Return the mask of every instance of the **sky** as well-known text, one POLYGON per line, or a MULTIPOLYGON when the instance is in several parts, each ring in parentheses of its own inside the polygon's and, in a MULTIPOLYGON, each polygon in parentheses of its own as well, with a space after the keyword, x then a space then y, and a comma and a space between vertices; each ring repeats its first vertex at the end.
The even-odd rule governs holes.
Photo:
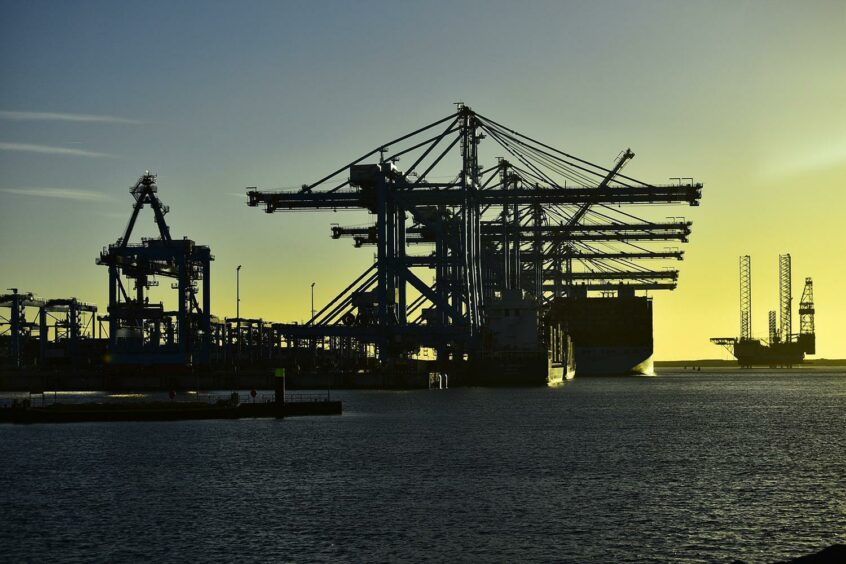
MULTIPOLYGON (((0 35, 0 288, 16 287, 48 298, 74 296, 107 308, 107 272, 94 263, 101 249, 122 235, 133 203, 128 189, 146 169, 156 173, 172 233, 212 246, 212 312, 221 317, 235 313, 235 267, 241 263, 241 315, 283 321, 307 318, 312 281, 318 305, 330 299, 372 262, 372 249, 353 249, 349 240, 330 240, 329 223, 366 223, 366 214, 270 214, 245 206, 245 186, 275 189, 311 182, 384 142, 452 113, 456 101, 550 145, 606 166, 627 146, 636 154, 625 173, 652 183, 667 183, 670 177, 692 177, 705 185, 701 207, 662 208, 643 215, 656 220, 681 214, 695 223, 676 291, 654 293, 655 359, 729 358, 709 337, 738 335, 738 255, 752 255, 754 335, 766 338, 768 310, 777 308, 778 254, 792 253, 794 302, 798 305, 804 276, 814 277, 818 357, 846 358, 846 239, 842 231, 846 212, 846 2, 755 1, 503 2, 499 1, 51 2, 1 0, 0 35)), ((147 213, 138 226, 153 235, 152 214, 147 213)))

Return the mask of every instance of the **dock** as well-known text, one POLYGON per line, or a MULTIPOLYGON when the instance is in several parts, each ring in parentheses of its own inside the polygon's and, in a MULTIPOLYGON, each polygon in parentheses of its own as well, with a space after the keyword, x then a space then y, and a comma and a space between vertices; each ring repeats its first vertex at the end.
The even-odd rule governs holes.
POLYGON ((272 401, 253 403, 241 403, 236 400, 221 400, 216 403, 173 401, 153 401, 149 402, 54 404, 35 407, 27 400, 16 402, 10 407, 0 408, 0 423, 63 423, 88 422, 157 421, 206 420, 257 418, 273 418, 282 419, 288 417, 338 415, 342 414, 342 402, 322 395, 303 396, 293 401, 272 401))

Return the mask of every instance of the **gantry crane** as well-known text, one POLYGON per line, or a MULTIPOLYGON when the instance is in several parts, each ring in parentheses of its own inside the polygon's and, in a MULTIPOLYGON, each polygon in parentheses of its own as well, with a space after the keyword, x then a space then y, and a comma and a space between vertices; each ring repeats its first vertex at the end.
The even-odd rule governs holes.
POLYGON ((33 314, 27 312, 44 307, 45 302, 31 293, 20 293, 17 288, 8 288, 11 293, 0 295, 0 308, 9 308, 8 316, 0 314, 0 339, 7 341, 7 352, 8 356, 5 363, 14 368, 21 368, 25 363, 24 350, 31 337, 38 334, 39 326, 38 313, 33 314))
POLYGON ((262 206, 266 212, 309 210, 363 210, 375 216, 375 224, 362 228, 332 226, 333 238, 351 237, 357 247, 375 245, 376 262, 303 325, 280 324, 275 329, 293 339, 346 338, 373 344, 383 361, 423 347, 435 348, 439 359, 460 358, 477 348, 487 303, 506 290, 527 292, 541 305, 575 285, 591 289, 672 289, 679 272, 639 266, 638 260, 681 260, 684 254, 676 249, 653 250, 641 245, 657 241, 687 242, 691 224, 679 217, 667 222, 647 222, 622 209, 634 205, 698 205, 703 185, 689 180, 667 185, 650 184, 622 174, 622 167, 635 155, 626 149, 609 169, 541 143, 459 104, 456 112, 378 147, 318 180, 295 191, 247 190, 248 206, 262 206), (486 138, 512 159, 500 158, 487 169, 480 164, 479 143, 486 138), (408 251, 427 245, 432 251, 425 254, 408 251), (412 160, 406 169, 397 168, 400 158, 412 160), (448 162, 458 162, 458 170, 448 168, 448 162))
POLYGON ((131 217, 122 237, 103 250, 96 262, 109 268, 109 299, 108 314, 109 336, 109 357, 112 364, 191 366, 209 363, 211 343, 210 298, 210 263, 213 259, 208 246, 198 245, 188 238, 173 239, 164 216, 170 209, 159 200, 155 175, 145 172, 130 189, 134 202, 131 217), (141 210, 147 205, 153 210, 155 224, 159 232, 159 238, 145 238, 138 244, 128 243, 141 210), (176 290, 177 306, 176 311, 166 311, 162 303, 149 303, 148 289, 158 285, 158 277, 175 280, 170 288, 176 290), (134 293, 128 287, 130 281, 134 283, 134 293))

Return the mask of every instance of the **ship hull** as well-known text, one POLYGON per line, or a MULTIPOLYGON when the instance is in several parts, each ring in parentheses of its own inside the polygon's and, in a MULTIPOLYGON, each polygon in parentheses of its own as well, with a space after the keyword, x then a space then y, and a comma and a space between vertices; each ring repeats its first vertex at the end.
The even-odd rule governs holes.
POLYGON ((563 385, 566 381, 574 378, 575 374, 575 364, 570 364, 550 363, 547 381, 547 386, 554 386, 563 385))
POLYGON ((557 298, 553 303, 549 317, 550 323, 560 325, 572 338, 577 377, 600 375, 644 375, 653 374, 653 336, 652 303, 648 298, 625 295, 616 297, 592 297, 578 296, 557 298))
POLYGON ((509 352, 488 354, 471 363, 467 381, 470 385, 495 387, 550 386, 562 385, 565 381, 573 378, 575 374, 575 367, 572 354, 561 362, 552 362, 546 350, 528 353, 524 352, 519 353, 509 352))
POLYGON ((652 346, 581 346, 577 345, 574 350, 578 376, 630 375, 654 375, 653 356, 652 346))

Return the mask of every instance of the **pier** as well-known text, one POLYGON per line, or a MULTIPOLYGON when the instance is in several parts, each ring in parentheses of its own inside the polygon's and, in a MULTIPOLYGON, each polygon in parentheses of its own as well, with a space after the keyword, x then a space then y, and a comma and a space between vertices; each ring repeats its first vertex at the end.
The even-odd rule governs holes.
MULTIPOLYGON (((319 393, 288 393, 285 388, 283 376, 276 379, 277 386, 272 396, 257 398, 257 390, 250 390, 251 401, 242 402, 239 393, 233 392, 228 396, 208 396, 205 401, 174 401, 175 393, 170 391, 171 401, 105 402, 55 403, 38 405, 33 404, 31 397, 13 400, 9 406, 0 408, 0 423, 51 423, 196 420, 257 418, 270 418, 283 419, 287 417, 342 415, 342 401, 332 400, 330 391, 319 393)), ((42 403, 45 396, 42 392, 42 403)))

